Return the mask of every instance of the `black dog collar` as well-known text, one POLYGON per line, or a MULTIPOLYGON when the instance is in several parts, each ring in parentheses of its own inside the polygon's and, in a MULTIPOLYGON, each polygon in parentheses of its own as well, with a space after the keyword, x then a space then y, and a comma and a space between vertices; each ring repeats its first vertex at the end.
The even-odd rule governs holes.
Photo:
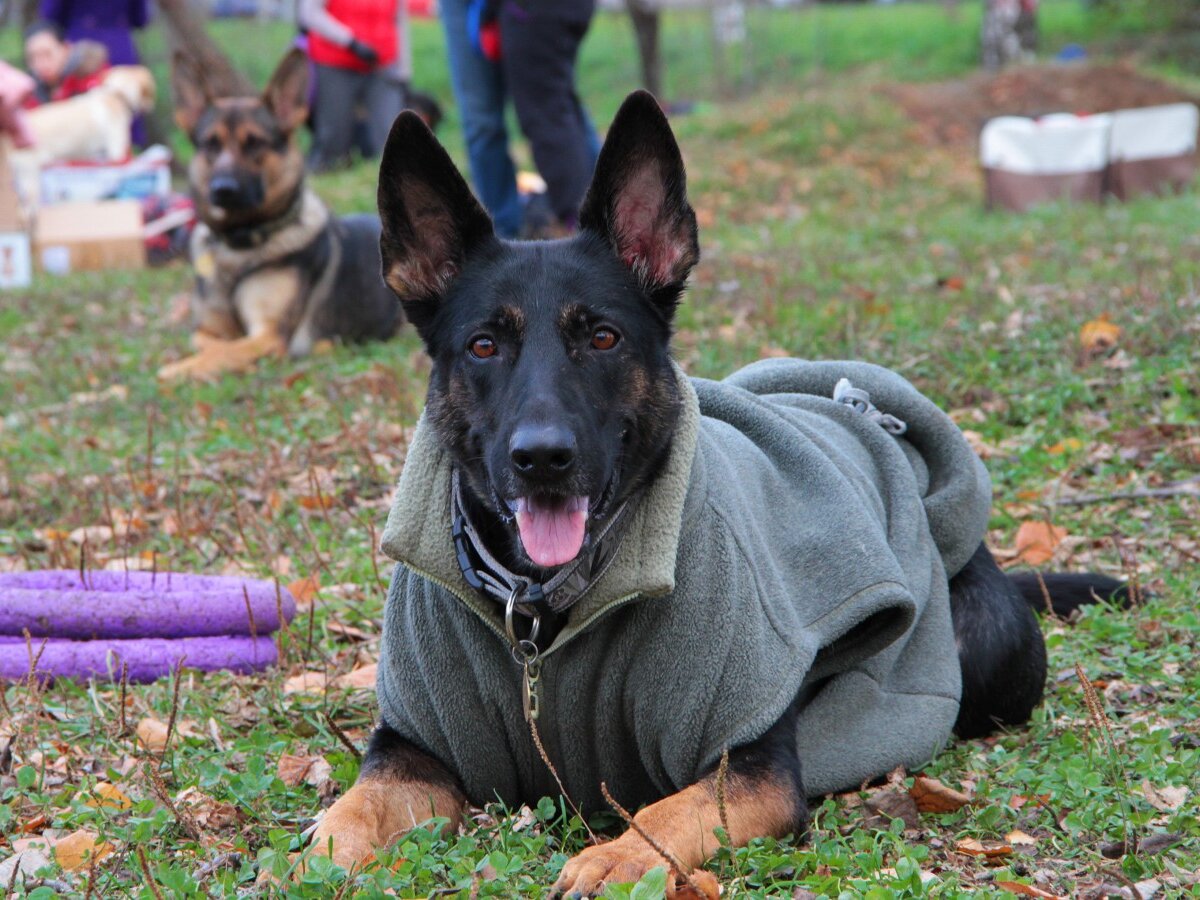
POLYGON ((231 248, 237 250, 246 250, 261 247, 274 235, 298 222, 302 214, 305 192, 302 185, 295 198, 283 215, 258 225, 219 231, 214 231, 214 235, 231 248))
POLYGON ((627 528, 628 501, 621 504, 600 531, 577 558, 560 569, 545 583, 509 571, 487 550, 466 513, 462 500, 459 471, 455 469, 452 476, 452 534, 457 561, 465 580, 476 591, 527 616, 535 617, 549 610, 559 613, 564 612, 585 595, 607 570, 615 558, 627 528))

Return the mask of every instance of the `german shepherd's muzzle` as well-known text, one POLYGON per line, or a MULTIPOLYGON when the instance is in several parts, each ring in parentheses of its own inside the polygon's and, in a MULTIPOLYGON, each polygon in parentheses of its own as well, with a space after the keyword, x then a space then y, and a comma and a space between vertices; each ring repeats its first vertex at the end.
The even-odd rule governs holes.
POLYGON ((249 367, 265 355, 305 355, 321 342, 334 340, 359 341, 390 338, 400 322, 400 308, 379 275, 379 219, 372 215, 336 218, 304 182, 304 162, 294 134, 307 117, 308 65, 303 53, 294 49, 279 64, 261 97, 211 97, 202 76, 184 56, 176 56, 172 73, 178 124, 187 132, 196 150, 188 170, 191 189, 199 220, 189 249, 197 281, 191 301, 198 354, 161 368, 159 378, 208 378, 249 367))

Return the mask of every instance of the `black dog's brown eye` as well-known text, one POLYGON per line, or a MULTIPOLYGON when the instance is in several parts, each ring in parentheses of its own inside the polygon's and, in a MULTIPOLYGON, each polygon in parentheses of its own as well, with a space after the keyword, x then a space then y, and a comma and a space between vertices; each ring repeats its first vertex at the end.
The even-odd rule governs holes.
POLYGON ((592 336, 591 343, 595 349, 603 351, 609 350, 616 346, 619 338, 615 332, 605 328, 600 328, 595 331, 592 336))
POLYGON ((469 349, 472 356, 478 359, 486 359, 494 356, 497 351, 497 347, 494 341, 488 337, 477 337, 472 342, 469 349))

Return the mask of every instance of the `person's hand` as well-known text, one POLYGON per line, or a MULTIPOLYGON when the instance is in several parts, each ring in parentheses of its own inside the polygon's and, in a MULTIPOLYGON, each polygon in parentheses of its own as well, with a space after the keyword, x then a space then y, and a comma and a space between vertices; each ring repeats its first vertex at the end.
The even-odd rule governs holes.
POLYGON ((367 65, 372 66, 376 65, 379 60, 379 55, 376 50, 367 44, 355 38, 347 45, 347 49, 367 65))

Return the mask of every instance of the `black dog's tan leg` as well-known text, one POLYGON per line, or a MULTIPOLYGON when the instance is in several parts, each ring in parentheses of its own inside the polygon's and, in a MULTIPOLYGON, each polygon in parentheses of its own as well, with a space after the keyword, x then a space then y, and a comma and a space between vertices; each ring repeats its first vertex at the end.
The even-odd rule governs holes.
POLYGON ((357 783, 324 814, 312 838, 312 853, 329 856, 339 865, 348 869, 369 862, 377 849, 389 846, 409 831, 432 818, 448 818, 447 831, 455 831, 461 819, 465 797, 453 778, 440 763, 414 748, 386 726, 380 726, 373 736, 357 783))
MULTIPOLYGON (((731 753, 725 789, 725 811, 731 843, 740 847, 754 838, 802 832, 807 821, 807 810, 795 747, 795 712, 790 710, 768 733, 754 743, 731 753)), ((722 826, 717 794, 717 775, 715 771, 690 786, 643 809, 634 816, 634 823, 687 870, 701 866, 720 846, 714 831, 722 826)), ((588 848, 567 862, 554 888, 557 895, 588 897, 602 893, 606 884, 633 883, 652 868, 667 865, 662 855, 632 828, 613 841, 588 848)), ((673 879, 668 878, 668 896, 673 894, 673 879)))

